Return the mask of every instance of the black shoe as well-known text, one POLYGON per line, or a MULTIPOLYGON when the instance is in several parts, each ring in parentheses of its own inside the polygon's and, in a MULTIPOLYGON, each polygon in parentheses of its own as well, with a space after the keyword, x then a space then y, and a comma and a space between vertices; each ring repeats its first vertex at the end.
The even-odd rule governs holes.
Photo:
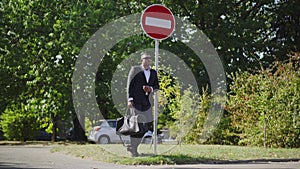
POLYGON ((139 155, 136 150, 132 150, 134 149, 130 146, 128 146, 127 148, 127 152, 128 151, 131 153, 132 157, 138 157, 139 155))
POLYGON ((133 152, 132 155, 132 157, 138 157, 140 155, 136 152, 133 152))

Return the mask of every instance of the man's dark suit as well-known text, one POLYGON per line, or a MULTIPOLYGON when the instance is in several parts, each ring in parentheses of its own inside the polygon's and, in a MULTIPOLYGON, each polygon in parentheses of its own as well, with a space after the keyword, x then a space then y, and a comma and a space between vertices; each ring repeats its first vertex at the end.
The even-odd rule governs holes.
MULTIPOLYGON (((150 69, 150 76, 148 84, 143 69, 141 66, 135 66, 134 68, 133 66, 129 74, 128 79, 127 85, 128 87, 128 98, 133 98, 134 105, 135 109, 136 109, 141 112, 148 118, 150 118, 149 115, 148 110, 152 108, 153 104, 153 100, 152 93, 153 92, 146 94, 142 87, 146 85, 152 87, 154 92, 155 91, 159 89, 159 87, 157 73, 154 69, 150 69)), ((150 114, 152 118, 152 114, 150 112, 150 114)))

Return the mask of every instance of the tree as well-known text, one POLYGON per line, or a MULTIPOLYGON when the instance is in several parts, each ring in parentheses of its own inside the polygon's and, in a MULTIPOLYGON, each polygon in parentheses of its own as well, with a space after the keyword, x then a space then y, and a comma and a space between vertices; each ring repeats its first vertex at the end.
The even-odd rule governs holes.
POLYGON ((267 67, 274 61, 279 60, 286 60, 288 52, 293 51, 299 51, 299 32, 300 28, 299 21, 299 14, 300 8, 299 1, 295 0, 279 1, 270 0, 258 1, 250 0, 244 1, 240 0, 236 1, 212 1, 214 0, 204 1, 200 0, 194 1, 169 1, 167 0, 163 2, 170 8, 172 12, 181 16, 186 17, 207 35, 210 39, 224 62, 227 72, 233 72, 239 69, 245 70, 251 68, 260 68, 260 63, 267 67))
MULTIPOLYGON (((69 115, 64 112, 70 112, 72 109, 70 82, 71 84, 72 65, 75 61, 76 55, 79 51, 79 44, 83 43, 74 31, 68 32, 68 29, 78 30, 80 23, 73 21, 81 17, 75 9, 81 7, 81 3, 66 3, 62 1, 58 2, 40 1, 4 1, 1 5, 3 21, 1 18, 1 33, 4 37, 1 41, 1 73, 5 75, 0 77, 13 76, 7 80, 1 80, 4 93, 2 102, 5 106, 15 101, 20 101, 25 103, 32 98, 36 98, 47 101, 40 103, 45 104, 49 108, 45 112, 47 117, 51 117, 54 124, 56 124, 56 119, 66 119, 69 115), (17 96, 21 95, 21 100, 17 96)), ((54 139, 56 132, 56 125, 53 126, 54 139)))

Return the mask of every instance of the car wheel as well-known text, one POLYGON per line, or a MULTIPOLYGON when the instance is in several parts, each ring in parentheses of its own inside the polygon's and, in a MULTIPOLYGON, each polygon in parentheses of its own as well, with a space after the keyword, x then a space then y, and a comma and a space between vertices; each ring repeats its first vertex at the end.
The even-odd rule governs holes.
POLYGON ((98 140, 98 143, 101 144, 109 144, 110 142, 110 138, 108 136, 104 135, 102 136, 100 136, 98 140))

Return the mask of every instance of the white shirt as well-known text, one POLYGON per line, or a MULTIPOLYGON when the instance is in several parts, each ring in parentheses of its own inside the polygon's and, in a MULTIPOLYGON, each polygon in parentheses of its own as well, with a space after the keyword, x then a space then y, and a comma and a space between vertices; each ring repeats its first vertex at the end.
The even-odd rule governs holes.
POLYGON ((146 78, 147 84, 149 82, 150 76, 150 67, 148 70, 144 69, 144 73, 146 78))

